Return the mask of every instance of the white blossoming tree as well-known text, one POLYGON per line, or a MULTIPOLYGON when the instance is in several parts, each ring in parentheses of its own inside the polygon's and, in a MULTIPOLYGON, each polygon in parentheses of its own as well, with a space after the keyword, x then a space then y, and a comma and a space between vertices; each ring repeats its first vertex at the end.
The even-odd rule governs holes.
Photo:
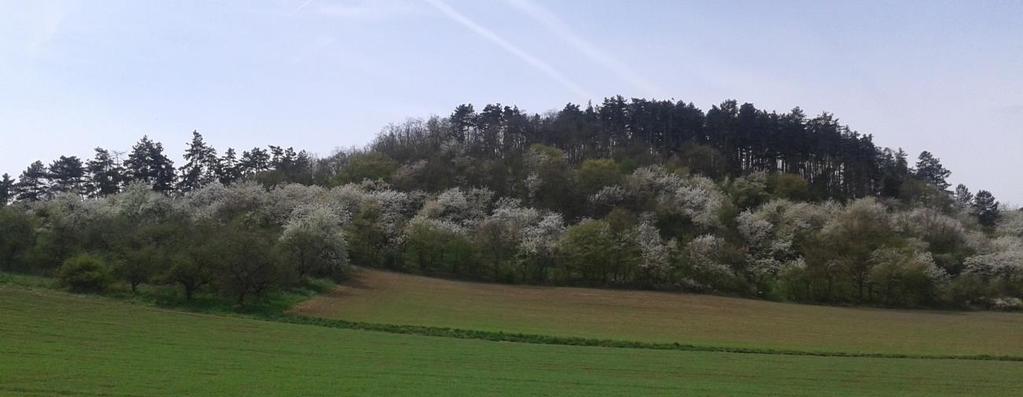
POLYGON ((292 261, 297 272, 300 277, 312 276, 338 279, 345 273, 348 263, 346 244, 341 225, 342 218, 325 206, 317 206, 304 208, 293 215, 291 220, 287 223, 280 237, 282 250, 288 260, 292 261))

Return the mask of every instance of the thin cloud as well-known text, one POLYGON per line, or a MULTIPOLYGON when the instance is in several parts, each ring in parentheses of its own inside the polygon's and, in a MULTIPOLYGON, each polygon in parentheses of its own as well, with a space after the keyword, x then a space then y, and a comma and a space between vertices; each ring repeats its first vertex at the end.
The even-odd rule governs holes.
POLYGON ((588 100, 593 98, 586 90, 549 64, 516 46, 489 29, 480 25, 451 7, 442 0, 423 0, 454 21, 462 25, 478 35, 492 42, 521 60, 550 77, 583 99, 588 100))
POLYGON ((644 96, 663 97, 662 93, 658 86, 633 71, 629 66, 609 55, 592 43, 574 32, 565 22, 556 15, 540 5, 528 0, 506 0, 508 4, 524 13, 531 18, 543 25, 561 39, 593 61, 610 70, 620 78, 643 92, 644 96))

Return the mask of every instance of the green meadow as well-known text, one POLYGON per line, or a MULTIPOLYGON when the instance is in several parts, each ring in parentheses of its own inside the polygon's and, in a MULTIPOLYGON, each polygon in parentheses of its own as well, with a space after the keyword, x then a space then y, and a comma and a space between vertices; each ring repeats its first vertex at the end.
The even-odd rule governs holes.
POLYGON ((1001 361, 819 357, 678 351, 508 343, 351 330, 283 323, 240 317, 181 312, 105 298, 69 294, 47 289, 0 286, 0 395, 23 396, 62 395, 82 396, 283 395, 327 396, 342 395, 762 395, 986 395, 999 396, 1023 394, 1023 363, 1001 361))

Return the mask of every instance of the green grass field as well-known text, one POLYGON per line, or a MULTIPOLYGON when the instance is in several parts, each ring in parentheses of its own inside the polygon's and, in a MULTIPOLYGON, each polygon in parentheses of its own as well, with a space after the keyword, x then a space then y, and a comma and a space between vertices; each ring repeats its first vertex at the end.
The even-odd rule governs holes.
POLYGON ((280 323, 250 319, 170 311, 103 298, 72 295, 50 290, 0 286, 0 395, 165 396, 200 395, 510 395, 917 395, 1018 395, 1023 392, 1023 362, 810 357, 522 344, 404 335, 280 323))
POLYGON ((823 351, 936 355, 974 355, 979 354, 1023 356, 1023 313, 894 310, 803 305, 690 294, 498 285, 454 281, 378 271, 365 270, 332 294, 318 297, 299 305, 294 312, 302 315, 377 323, 418 325, 550 335, 658 342, 675 342, 705 345, 823 351))

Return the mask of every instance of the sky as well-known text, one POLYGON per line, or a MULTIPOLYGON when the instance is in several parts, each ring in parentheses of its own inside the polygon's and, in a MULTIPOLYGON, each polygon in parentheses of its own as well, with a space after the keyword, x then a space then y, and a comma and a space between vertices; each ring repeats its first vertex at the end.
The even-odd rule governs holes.
POLYGON ((858 132, 874 135, 875 144, 904 149, 914 157, 922 150, 930 150, 953 172, 950 181, 992 191, 1003 203, 1023 204, 1023 45, 1023 1, 844 1, 640 1, 438 0, 92 1, 0 0, 0 171, 16 175, 37 159, 47 163, 61 155, 91 156, 95 146, 126 152, 144 133, 161 142, 177 162, 194 129, 220 150, 275 144, 328 155, 337 149, 365 146, 386 124, 450 113, 457 104, 503 103, 537 114, 614 95, 692 101, 704 110, 729 98, 782 112, 798 106, 811 115, 829 111, 858 132))

